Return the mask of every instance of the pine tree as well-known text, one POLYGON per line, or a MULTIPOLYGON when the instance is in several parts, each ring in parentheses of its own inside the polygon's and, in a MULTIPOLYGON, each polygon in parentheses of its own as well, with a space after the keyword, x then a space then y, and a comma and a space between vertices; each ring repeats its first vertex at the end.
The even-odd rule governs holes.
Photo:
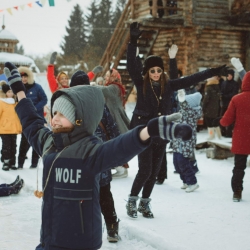
POLYGON ((64 60, 68 61, 72 61, 75 65, 78 61, 82 59, 83 55, 82 53, 87 42, 86 39, 85 21, 84 19, 83 12, 78 4, 74 7, 74 9, 70 17, 69 24, 68 22, 69 27, 66 27, 66 32, 67 30, 68 35, 64 36, 64 41, 61 47, 63 51, 63 56, 64 60))
POLYGON ((114 28, 115 28, 119 20, 121 15, 122 15, 123 10, 127 1, 128 0, 117 0, 115 11, 114 10, 112 22, 111 26, 114 28))
POLYGON ((19 46, 15 45, 14 52, 18 54, 24 55, 24 49, 22 45, 19 46))

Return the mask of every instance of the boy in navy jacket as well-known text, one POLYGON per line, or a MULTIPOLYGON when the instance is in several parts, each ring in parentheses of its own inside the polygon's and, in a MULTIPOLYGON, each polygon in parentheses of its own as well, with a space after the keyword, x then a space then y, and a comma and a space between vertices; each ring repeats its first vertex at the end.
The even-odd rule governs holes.
POLYGON ((25 95, 25 89, 15 65, 6 61, 4 70, 9 84, 19 101, 16 110, 23 127, 23 133, 31 144, 43 159, 43 189, 42 219, 40 243, 36 249, 41 250, 82 249, 95 250, 100 248, 102 244, 102 228, 101 213, 99 201, 99 173, 128 161, 141 152, 150 144, 150 136, 168 139, 176 137, 190 139, 192 135, 192 129, 187 124, 177 124, 172 121, 180 118, 180 114, 176 113, 170 116, 163 116, 150 120, 146 126, 139 126, 109 141, 104 143, 93 134, 102 117, 104 102, 104 98, 101 90, 91 86, 77 86, 73 88, 59 90, 54 93, 51 100, 52 132, 44 126, 44 119, 38 115, 33 104, 25 95))

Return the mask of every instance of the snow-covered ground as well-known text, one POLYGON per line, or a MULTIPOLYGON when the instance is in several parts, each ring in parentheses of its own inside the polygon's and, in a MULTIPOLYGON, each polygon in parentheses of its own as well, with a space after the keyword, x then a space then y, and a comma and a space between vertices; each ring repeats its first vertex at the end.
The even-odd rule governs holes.
MULTIPOLYGON (((179 175, 173 173, 172 153, 167 153, 168 169, 168 178, 163 185, 155 185, 152 195, 151 207, 155 217, 154 219, 145 219, 140 214, 136 220, 130 219, 126 214, 125 204, 137 171, 137 156, 130 161, 129 176, 126 178, 113 180, 111 184, 117 213, 120 219, 120 234, 123 240, 115 244, 108 243, 106 237, 106 229, 104 229, 102 249, 107 250, 117 249, 122 250, 219 250, 233 250, 237 249, 250 250, 249 238, 250 218, 250 169, 247 167, 244 182, 243 200, 238 203, 232 201, 231 179, 233 164, 233 158, 223 160, 207 159, 205 150, 198 150, 196 155, 200 173, 197 177, 200 188, 192 193, 187 193, 180 188, 182 184, 179 175)), ((32 195, 37 185, 37 170, 29 169, 31 156, 30 150, 23 170, 13 171, 0 171, 0 183, 12 183, 18 174, 25 180, 25 186, 19 194, 0 198, 0 250, 34 250, 39 241, 41 217, 41 200, 32 195)), ((207 136, 207 132, 203 130, 198 133, 198 141, 203 141, 207 136)), ((38 168, 38 179, 39 191, 41 188, 42 166, 38 168)), ((223 137, 223 141, 229 140, 223 137)))

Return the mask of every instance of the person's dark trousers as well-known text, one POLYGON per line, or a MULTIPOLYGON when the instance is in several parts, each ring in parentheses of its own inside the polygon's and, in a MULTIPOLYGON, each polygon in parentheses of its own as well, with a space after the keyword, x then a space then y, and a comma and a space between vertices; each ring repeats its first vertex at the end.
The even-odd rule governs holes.
POLYGON ((16 143, 17 135, 15 134, 1 134, 2 142, 2 156, 3 160, 10 160, 10 165, 15 165, 16 161, 16 143))
POLYGON ((234 164, 233 175, 231 180, 231 184, 233 192, 234 192, 241 190, 242 192, 243 188, 243 180, 245 173, 244 169, 245 171, 247 164, 247 159, 248 155, 245 155, 235 154, 234 159, 234 164))
POLYGON ((138 155, 138 161, 139 169, 132 186, 130 196, 138 196, 142 188, 143 188, 142 193, 142 198, 149 198, 151 194, 156 181, 156 178, 160 169, 163 156, 166 154, 166 142, 157 140, 152 142, 151 145, 138 155))
POLYGON ((180 177, 182 181, 188 185, 193 185, 197 183, 197 178, 196 180, 195 174, 192 167, 190 163, 190 159, 186 157, 185 157, 180 153, 174 152, 173 155, 173 163, 175 166, 175 167, 180 174, 180 177))
POLYGON ((163 157, 160 169, 158 174, 157 177, 158 180, 163 180, 167 179, 167 158, 165 153, 163 156, 163 157))
MULTIPOLYGON (((222 136, 226 136, 226 131, 227 131, 226 127, 220 125, 221 131, 222 136)), ((221 118, 223 116, 226 111, 228 107, 229 106, 222 106, 221 109, 221 118)))
MULTIPOLYGON (((27 140, 25 136, 24 137, 24 133, 23 135, 22 133, 21 140, 19 148, 18 164, 19 166, 23 166, 23 165, 25 161, 26 155, 30 147, 30 145, 27 140)), ((33 148, 32 153, 32 164, 36 165, 38 164, 39 156, 33 148)))
POLYGON ((111 187, 109 182, 109 184, 100 187, 100 205, 103 216, 106 224, 113 224, 117 222, 117 217, 114 205, 114 202, 112 194, 110 190, 111 187))
POLYGON ((12 193, 12 191, 8 184, 1 184, 0 187, 0 197, 7 196, 11 195, 12 193))

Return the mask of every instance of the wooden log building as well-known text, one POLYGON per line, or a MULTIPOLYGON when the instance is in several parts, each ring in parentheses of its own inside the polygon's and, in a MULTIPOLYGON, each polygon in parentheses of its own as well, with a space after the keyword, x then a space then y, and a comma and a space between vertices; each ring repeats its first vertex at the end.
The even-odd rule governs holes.
POLYGON ((225 64, 232 66, 230 62, 231 57, 236 57, 240 59, 247 70, 250 70, 250 0, 176 0, 172 1, 166 0, 162 0, 162 6, 157 6, 158 0, 128 0, 126 5, 114 32, 100 62, 104 67, 104 72, 111 67, 117 68, 121 74, 123 82, 126 86, 128 96, 131 91, 133 85, 126 69, 126 48, 129 41, 129 24, 135 21, 141 23, 141 29, 145 30, 139 40, 140 54, 143 60, 148 56, 153 54, 163 57, 165 70, 168 71, 168 62, 169 60, 167 50, 173 43, 178 45, 177 61, 178 67, 183 73, 183 75, 188 75, 208 67, 216 67, 225 64))

